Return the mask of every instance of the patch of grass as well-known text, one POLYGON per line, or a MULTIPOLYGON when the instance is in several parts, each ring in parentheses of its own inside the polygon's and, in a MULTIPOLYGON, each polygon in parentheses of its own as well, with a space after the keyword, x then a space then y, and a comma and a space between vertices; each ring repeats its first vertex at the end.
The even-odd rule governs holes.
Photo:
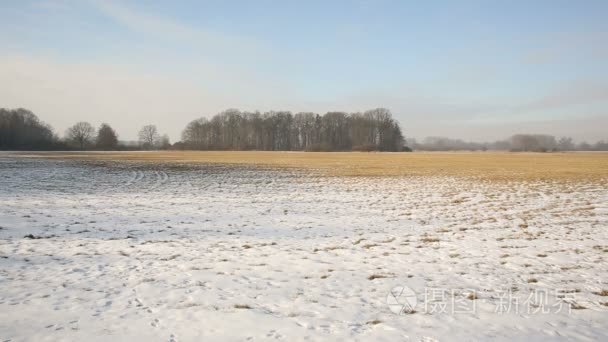
POLYGON ((371 275, 366 279, 370 280, 386 278, 389 278, 389 276, 381 274, 373 274, 371 275))
POLYGON ((574 266, 563 266, 559 268, 563 271, 566 271, 576 269, 582 268, 580 266, 576 265, 574 266))
POLYGON ((582 305, 575 302, 574 303, 570 303, 570 308, 576 310, 580 310, 587 309, 586 307, 582 305))
POLYGON ((382 321, 377 319, 376 319, 374 320, 373 320, 366 322, 366 324, 371 325, 376 325, 382 323, 382 321))
POLYGON ((23 237, 26 239, 47 239, 55 237, 55 235, 41 236, 36 236, 32 234, 28 234, 23 237))
POLYGON ((438 242, 441 240, 437 237, 431 236, 424 236, 419 240, 425 243, 429 243, 438 242))
POLYGON ((600 296, 608 296, 608 290, 604 289, 602 290, 597 292, 593 292, 593 294, 600 296))
POLYGON ((236 309, 252 309, 252 307, 250 305, 246 304, 235 304, 234 307, 236 309))
POLYGON ((176 254, 163 258, 159 259, 162 261, 168 261, 173 260, 181 256, 180 254, 176 254))
POLYGON ((316 248, 312 251, 314 252, 323 251, 329 251, 341 249, 345 249, 345 247, 339 246, 328 246, 330 247, 320 248, 316 248))
POLYGON ((529 283, 536 283, 539 281, 535 278, 530 278, 526 281, 529 283))

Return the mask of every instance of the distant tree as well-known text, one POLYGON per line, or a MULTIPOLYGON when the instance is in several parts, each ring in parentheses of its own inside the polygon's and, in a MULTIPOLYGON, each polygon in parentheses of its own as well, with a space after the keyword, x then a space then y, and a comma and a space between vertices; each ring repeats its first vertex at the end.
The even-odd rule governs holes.
POLYGON ((95 131, 93 127, 90 123, 86 122, 79 122, 67 129, 67 139, 72 142, 76 144, 82 151, 88 145, 90 144, 93 138, 95 131))
POLYGON ((290 111, 250 112, 241 112, 234 108, 222 112, 209 119, 203 118, 192 121, 187 125, 182 134, 183 145, 195 149, 240 150, 295 150, 318 151, 376 150, 385 151, 402 151, 404 140, 399 124, 393 119, 389 109, 379 108, 363 113, 350 114, 342 112, 329 112, 322 116, 314 113, 298 113, 294 115, 290 111))
POLYGON ((157 129, 155 125, 147 125, 143 126, 138 135, 140 143, 141 143, 143 148, 147 149, 151 149, 155 148, 158 144, 160 137, 157 129))
POLYGON ((557 142, 557 149, 561 151, 570 151, 574 150, 575 146, 571 137, 561 137, 557 142))
POLYGON ((350 138, 350 128, 348 114, 343 112, 327 112, 322 118, 322 126, 321 137, 322 143, 331 150, 350 150, 352 147, 352 142, 350 138))
POLYGON ((555 137, 550 135, 532 134, 518 134, 511 137, 511 143, 513 151, 524 151, 543 152, 552 151, 557 148, 557 143, 555 137))
POLYGON ((590 151, 594 148, 591 147, 593 146, 588 143, 584 141, 577 145, 576 150, 581 151, 590 151))
POLYGON ((103 123, 100 127, 98 131, 96 142, 96 147, 103 149, 114 149, 117 147, 118 143, 117 135, 112 127, 105 123, 103 123))
POLYGON ((484 150, 486 147, 486 145, 481 143, 469 142, 459 139, 455 139, 444 137, 438 137, 435 136, 431 137, 426 137, 421 144, 416 143, 414 148, 418 150, 437 151, 454 151, 477 150, 484 150))
POLYGON ((165 134, 160 138, 160 140, 159 144, 161 149, 166 150, 172 147, 171 146, 169 135, 165 134))
POLYGON ((39 120, 37 116, 27 109, 8 109, 0 108, 0 149, 11 149, 15 150, 30 149, 48 149, 55 148, 58 142, 50 126, 39 120))
POLYGON ((301 150, 308 150, 313 146, 319 143, 318 138, 318 133, 316 127, 316 123, 318 119, 318 114, 313 113, 309 112, 302 112, 294 115, 293 125, 294 145, 295 148, 301 150))
POLYGON ((593 149, 597 151, 608 151, 608 142, 607 142, 603 140, 599 140, 593 147, 593 149))

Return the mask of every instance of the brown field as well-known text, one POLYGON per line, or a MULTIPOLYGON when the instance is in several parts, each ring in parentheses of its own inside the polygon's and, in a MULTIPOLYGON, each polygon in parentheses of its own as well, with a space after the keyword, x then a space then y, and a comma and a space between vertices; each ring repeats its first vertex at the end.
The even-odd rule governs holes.
POLYGON ((44 152, 10 153, 11 156, 100 161, 172 162, 177 163, 206 163, 236 165, 245 165, 307 169, 329 175, 352 176, 444 175, 449 176, 477 177, 486 179, 525 180, 541 179, 550 180, 608 180, 608 153, 591 152, 587 153, 520 153, 498 152, 439 152, 389 153, 339 152, 276 152, 254 151, 154 151, 152 152, 44 152))

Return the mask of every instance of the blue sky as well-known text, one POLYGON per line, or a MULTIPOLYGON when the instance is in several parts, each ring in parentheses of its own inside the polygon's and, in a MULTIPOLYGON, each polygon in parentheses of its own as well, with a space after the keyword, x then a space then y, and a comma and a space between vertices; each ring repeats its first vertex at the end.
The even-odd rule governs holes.
POLYGON ((199 1, 5 0, 0 3, 0 106, 30 108, 59 132, 80 119, 97 124, 107 121, 117 129, 122 139, 133 139, 142 124, 153 123, 176 140, 187 122, 201 116, 210 116, 224 109, 315 111, 321 113, 334 110, 359 111, 380 106, 390 108, 409 137, 440 135, 475 140, 492 140, 520 132, 570 135, 579 140, 608 139, 608 36, 608 1, 199 1))

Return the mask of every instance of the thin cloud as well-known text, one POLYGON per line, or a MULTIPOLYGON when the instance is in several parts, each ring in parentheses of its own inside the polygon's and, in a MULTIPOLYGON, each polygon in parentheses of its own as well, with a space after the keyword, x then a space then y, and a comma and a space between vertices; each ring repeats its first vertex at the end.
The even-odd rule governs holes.
POLYGON ((543 97, 518 108, 520 111, 530 111, 563 108, 579 105, 585 105, 603 102, 608 102, 608 84, 586 83, 582 83, 571 84, 556 92, 543 97))
POLYGON ((102 13, 115 21, 133 31, 151 36, 151 37, 169 40, 183 43, 210 52, 247 51, 249 55, 253 53, 258 54, 268 50, 268 46, 262 42, 248 37, 231 35, 187 26, 169 18, 147 13, 141 9, 132 8, 118 2, 111 1, 91 0, 91 4, 102 13))
POLYGON ((600 61, 604 59, 608 53, 608 49, 605 43, 608 39, 608 32, 562 32, 531 39, 536 47, 528 50, 524 54, 522 58, 523 63, 527 64, 538 65, 556 64, 568 61, 583 60, 588 61, 600 61))

